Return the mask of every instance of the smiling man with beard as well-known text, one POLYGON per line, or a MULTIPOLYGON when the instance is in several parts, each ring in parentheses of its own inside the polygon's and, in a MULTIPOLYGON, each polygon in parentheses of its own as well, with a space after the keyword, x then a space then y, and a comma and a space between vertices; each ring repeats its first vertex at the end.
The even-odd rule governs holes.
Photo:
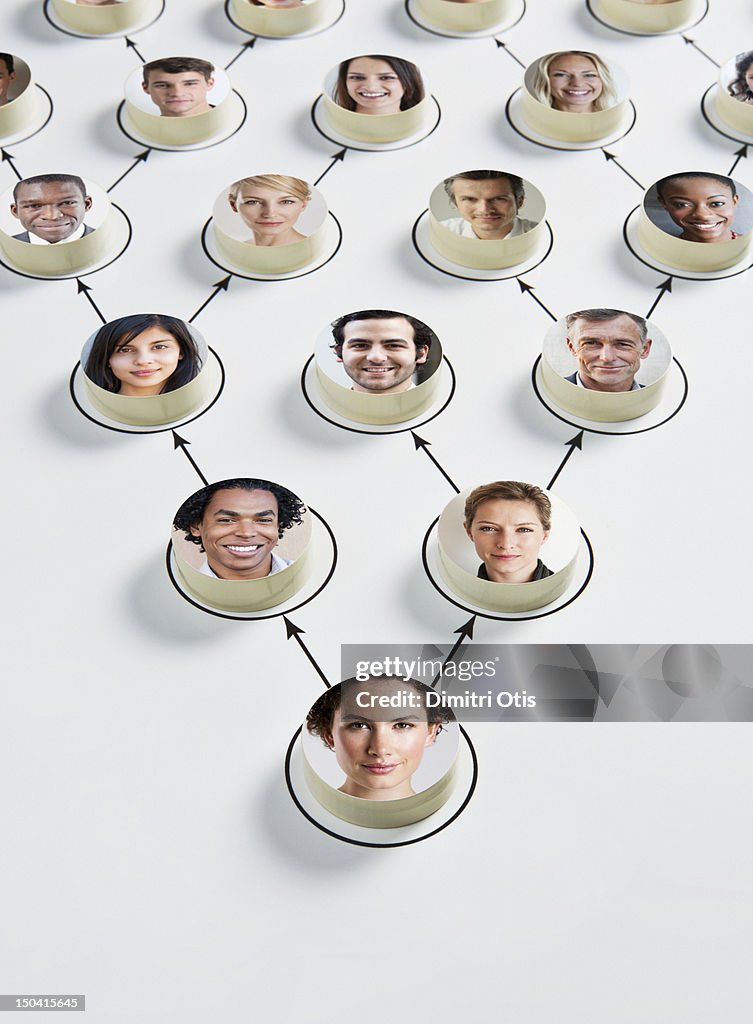
POLYGON ((379 309, 359 311, 342 316, 332 324, 334 343, 332 347, 338 362, 342 363, 345 372, 352 381, 352 390, 365 393, 390 394, 406 391, 416 386, 414 376, 418 367, 427 361, 433 335, 427 325, 409 315, 394 311, 379 309))

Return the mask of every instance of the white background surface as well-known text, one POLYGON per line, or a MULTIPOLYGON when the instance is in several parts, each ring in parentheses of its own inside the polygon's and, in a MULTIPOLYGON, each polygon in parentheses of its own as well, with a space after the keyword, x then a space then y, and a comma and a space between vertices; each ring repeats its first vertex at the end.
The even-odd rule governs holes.
MULTIPOLYGON (((178 597, 164 574, 164 553, 173 513, 199 480, 168 434, 121 436, 86 421, 70 402, 67 380, 97 316, 73 282, 33 282, 2 270, 5 453, 5 677, 3 705, 0 989, 5 992, 85 992, 93 1022, 350 1021, 679 1022, 748 1021, 751 995, 750 729, 748 725, 484 725, 471 728, 481 767, 477 794, 454 825, 424 845, 386 851, 352 848, 322 835, 300 816, 287 795, 282 770, 285 747, 322 684, 279 619, 241 624, 203 615, 178 597)), ((345 233, 338 257, 312 276, 277 284, 233 280, 195 322, 226 364, 227 387, 212 411, 181 431, 208 479, 252 474, 281 481, 328 519, 341 555, 332 583, 293 617, 327 676, 336 680, 341 642, 447 642, 467 617, 432 590, 421 569, 420 540, 453 491, 407 434, 372 437, 341 431, 317 418, 302 399, 298 378, 322 324, 349 310, 381 306, 409 311, 436 330, 459 378, 455 400, 421 433, 458 487, 482 479, 517 478, 546 485, 576 431, 538 405, 529 374, 551 320, 514 282, 474 283, 443 277, 415 255, 409 233, 439 177, 473 166, 504 166, 535 182, 545 195, 556 244, 548 260, 526 278, 554 315, 601 304, 646 313, 664 276, 639 265, 622 244, 622 223, 642 191, 600 152, 555 153, 519 139, 502 116, 523 69, 492 41, 441 40, 410 24, 400 3, 350 0, 342 22, 317 38, 256 43, 229 70, 250 111, 242 132, 216 148, 190 153, 153 153, 110 194, 134 223, 133 243, 118 263, 87 279, 107 319, 153 309, 188 319, 226 274, 207 261, 198 239, 218 192, 238 176, 279 168, 314 182, 338 148, 317 135, 308 113, 325 73, 343 57, 366 51, 402 54, 424 68, 444 115, 436 132, 418 146, 394 153, 349 153, 319 185, 345 233)), ((653 315, 690 378, 690 396, 680 415, 658 430, 630 437, 587 436, 554 485, 588 532, 597 555, 594 580, 579 600, 554 616, 522 623, 477 622, 476 641, 507 643, 724 643, 749 639, 750 274, 711 283, 676 281, 653 315)), ((639 121, 613 152, 644 185, 679 167, 728 172, 738 145, 707 130, 698 108, 716 68, 679 37, 635 39, 602 29, 576 0, 531 0, 526 18, 503 38, 524 64, 559 47, 597 49, 629 70, 639 121)), ((137 57, 121 40, 76 40, 45 23, 40 4, 17 0, 0 10, 1 47, 22 56, 54 99, 55 117, 39 135, 10 149, 22 175, 67 170, 109 187, 142 149, 119 133, 114 114, 137 57)), ((225 20, 220 0, 170 0, 161 21, 134 37, 145 60, 183 51, 227 64, 245 38, 225 20)), ((691 37, 720 63, 753 43, 753 11, 741 0, 719 0, 691 37)), ((750 185, 750 167, 742 160, 734 175, 750 185)), ((15 180, 4 162, 2 188, 15 180)))

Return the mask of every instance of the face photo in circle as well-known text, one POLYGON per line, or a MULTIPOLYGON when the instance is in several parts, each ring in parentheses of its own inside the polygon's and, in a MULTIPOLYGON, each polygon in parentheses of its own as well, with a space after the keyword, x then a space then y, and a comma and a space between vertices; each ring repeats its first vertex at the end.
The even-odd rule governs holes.
POLYGON ((349 680, 331 687, 314 703, 307 716, 304 746, 317 771, 326 782, 341 793, 367 801, 390 801, 407 799, 433 784, 454 759, 454 737, 445 735, 454 717, 447 708, 426 707, 427 685, 416 681, 382 677, 363 681, 349 680), (392 699, 396 703, 389 707, 368 706, 372 699, 392 699), (311 738, 318 738, 331 753, 319 753, 311 738), (425 765, 425 758, 440 762, 434 766, 425 765))
POLYGON ((293 493, 276 483, 254 478, 237 478, 208 485, 195 493, 182 505, 176 514, 173 526, 187 544, 182 546, 183 555, 193 544, 194 554, 189 553, 186 560, 193 558, 196 567, 204 575, 222 580, 251 582, 263 579, 287 568, 293 560, 278 552, 278 546, 291 530, 294 534, 303 527, 306 541, 310 532, 305 506, 293 493))
POLYGON ((635 378, 651 351, 652 343, 646 320, 638 315, 611 309, 591 309, 573 313, 567 316, 566 344, 571 356, 578 362, 576 371, 565 378, 587 390, 615 393, 639 390, 641 386, 635 378))
POLYGON ((753 49, 737 55, 734 62, 733 76, 727 87, 730 96, 742 103, 753 104, 753 49))
POLYGON ((0 106, 4 106, 12 100, 11 94, 17 76, 15 68, 16 61, 13 55, 8 53, 0 53, 0 106))
POLYGON ((551 530, 551 502, 545 493, 537 486, 516 481, 499 481, 473 489, 465 501, 464 530, 482 561, 477 574, 479 578, 493 582, 513 584, 526 583, 553 575, 538 555, 551 530))
POLYGON ((703 171, 686 171, 666 176, 654 184, 649 190, 644 201, 644 210, 650 221, 662 230, 680 239, 705 245, 731 241, 749 232, 753 226, 753 194, 728 176, 703 171))
POLYGON ((251 233, 251 237, 246 240, 248 244, 267 247, 285 246, 302 240, 308 236, 296 227, 298 221, 306 210, 312 197, 311 187, 302 179, 286 175, 274 174, 264 174, 247 177, 234 182, 229 188, 228 202, 233 213, 238 214, 241 220, 251 233))
POLYGON ((543 105, 562 112, 578 114, 593 113, 605 110, 616 105, 618 101, 618 91, 612 71, 603 59, 591 51, 560 51, 545 55, 526 71, 526 80, 531 95, 543 105))
POLYGON ((386 55, 365 55, 351 58, 339 64, 332 98, 342 108, 360 114, 379 116, 392 115, 412 108, 424 99, 425 90, 420 71, 415 65, 404 59, 386 55))
POLYGON ((149 112, 168 118, 190 117, 209 112, 212 108, 210 95, 215 85, 215 68, 213 64, 200 58, 188 57, 169 57, 152 61, 144 65, 142 71, 142 89, 153 105, 149 112))
POLYGON ((411 390, 430 377, 437 369, 441 360, 441 347, 433 331, 423 322, 408 314, 393 310, 373 309, 345 314, 333 322, 328 342, 329 358, 323 353, 316 352, 319 365, 328 368, 327 375, 352 391, 378 396, 402 393, 411 390), (336 373, 334 364, 338 364, 342 372, 336 373))
POLYGON ((446 218, 438 211, 439 223, 445 228, 455 234, 484 241, 502 240, 519 236, 533 229, 539 222, 540 218, 530 219, 520 214, 526 202, 526 182, 520 177, 507 171, 486 169, 464 171, 444 179, 442 186, 450 206, 459 216, 446 218))
POLYGON ((207 358, 207 346, 200 334, 190 325, 179 319, 162 314, 137 314, 118 319, 103 326, 86 342, 81 361, 87 378, 99 387, 122 396, 144 398, 172 392, 184 386, 198 375, 207 358))
POLYGON ((10 213, 23 230, 13 235, 15 239, 35 244, 53 245, 75 240, 91 233, 95 229, 85 222, 85 217, 92 208, 93 200, 83 179, 76 175, 52 173, 22 179, 14 187, 10 213))

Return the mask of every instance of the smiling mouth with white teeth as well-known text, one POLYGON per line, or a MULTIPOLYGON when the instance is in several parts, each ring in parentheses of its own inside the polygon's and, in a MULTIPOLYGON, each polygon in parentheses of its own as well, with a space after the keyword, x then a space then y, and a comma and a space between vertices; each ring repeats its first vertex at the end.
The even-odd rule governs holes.
POLYGON ((247 545, 243 546, 239 545, 226 545, 226 549, 232 553, 241 555, 248 554, 253 554, 263 547, 262 543, 254 545, 247 545))

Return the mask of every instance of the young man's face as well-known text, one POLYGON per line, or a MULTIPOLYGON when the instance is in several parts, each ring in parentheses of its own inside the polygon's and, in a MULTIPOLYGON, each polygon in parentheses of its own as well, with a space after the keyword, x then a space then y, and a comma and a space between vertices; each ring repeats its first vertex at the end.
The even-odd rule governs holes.
POLYGON ((485 240, 504 239, 512 230, 523 200, 517 200, 511 181, 506 177, 482 180, 474 180, 461 177, 456 177, 453 183, 453 195, 455 205, 462 216, 471 226, 476 237, 485 240))
POLYGON ((410 387, 417 364, 423 364, 428 356, 428 347, 415 345, 413 326, 403 317, 354 321, 345 324, 341 355, 336 357, 341 362, 356 391, 385 394, 405 391, 410 387))
POLYGON ((143 89, 159 109, 161 116, 172 117, 187 117, 207 112, 210 108, 207 99, 207 95, 214 85, 214 78, 206 79, 201 72, 186 71, 170 74, 158 68, 150 71, 148 84, 142 84, 143 89))
POLYGON ((24 229, 50 243, 60 242, 70 237, 82 224, 85 214, 93 206, 91 197, 83 195, 75 183, 61 182, 32 182, 20 184, 17 189, 17 199, 11 206, 11 212, 21 223, 24 229))
POLYGON ((210 568, 220 579, 239 580, 250 580, 262 578, 270 574, 272 565, 271 555, 278 542, 278 501, 271 492, 258 489, 249 491, 241 488, 230 488, 215 491, 204 511, 201 521, 190 527, 191 534, 200 539, 210 568))
POLYGON ((7 94, 11 84, 16 77, 15 72, 9 72, 4 60, 0 60, 0 105, 4 105, 8 102, 8 98, 7 94))

